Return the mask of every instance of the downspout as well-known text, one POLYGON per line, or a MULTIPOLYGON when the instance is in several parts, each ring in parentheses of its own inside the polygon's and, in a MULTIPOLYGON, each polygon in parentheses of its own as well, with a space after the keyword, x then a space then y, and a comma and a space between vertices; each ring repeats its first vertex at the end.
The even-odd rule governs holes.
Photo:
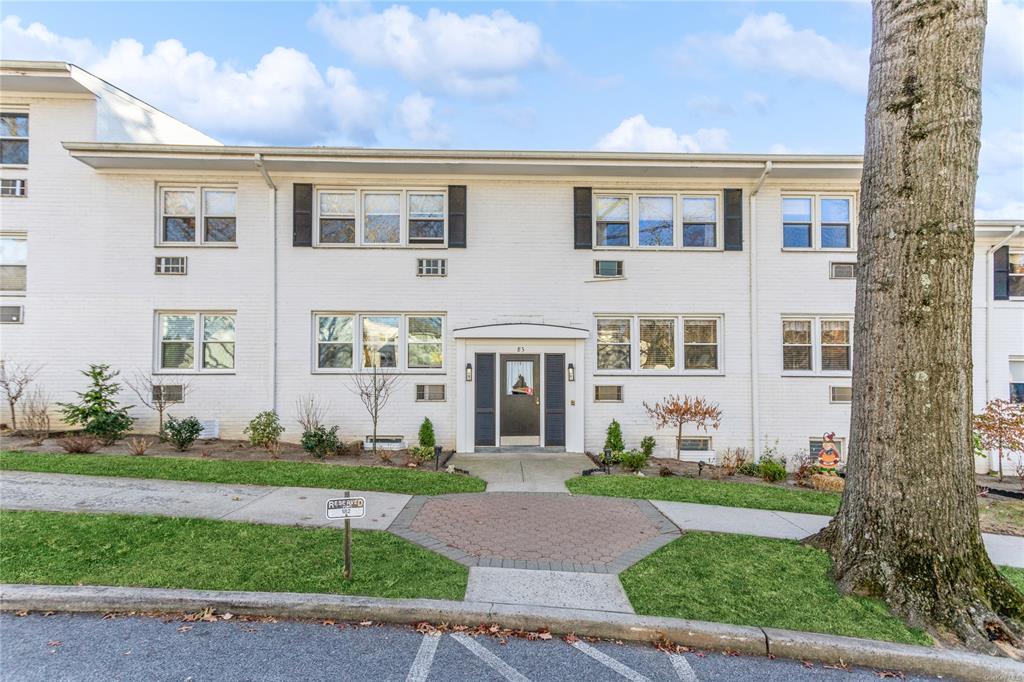
POLYGON ((749 267, 749 294, 751 373, 751 421, 754 461, 760 461, 761 455, 759 392, 759 357, 757 287, 757 259, 755 253, 755 230, 757 223, 757 195, 773 167, 773 162, 769 160, 764 163, 764 168, 750 196, 750 247, 748 251, 749 267))
POLYGON ((990 388, 991 378, 991 360, 990 356, 992 305, 994 294, 993 270, 994 266, 993 260, 995 251, 1001 248, 1020 234, 1023 228, 1020 224, 1013 228, 1012 232, 998 243, 988 248, 986 254, 985 329, 985 400, 986 404, 991 398, 990 388))
POLYGON ((265 165, 263 157, 259 152, 254 155, 254 164, 261 174, 269 190, 269 202, 272 250, 272 295, 271 299, 272 307, 271 315, 272 327, 272 338, 270 358, 270 386, 271 408, 276 414, 278 405, 277 395, 278 361, 278 256, 277 233, 277 188, 265 165))

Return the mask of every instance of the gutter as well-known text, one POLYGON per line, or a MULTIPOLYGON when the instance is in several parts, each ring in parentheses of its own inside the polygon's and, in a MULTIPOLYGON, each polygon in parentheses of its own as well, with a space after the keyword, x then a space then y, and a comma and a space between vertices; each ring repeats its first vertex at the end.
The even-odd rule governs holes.
POLYGON ((271 319, 272 327, 270 361, 270 394, 271 408, 276 414, 277 410, 278 348, 278 262, 277 217, 277 188, 266 167, 261 153, 255 153, 253 159, 269 190, 269 202, 271 233, 271 268, 272 274, 271 319))
POLYGON ((773 160, 765 160, 764 168, 750 196, 750 245, 748 257, 749 263, 749 312, 751 367, 751 422, 754 462, 760 461, 761 453, 759 395, 759 347, 758 340, 757 267, 757 258, 755 254, 755 227, 757 223, 757 208, 756 197, 773 168, 773 160))
POLYGON ((990 352, 992 331, 991 326, 993 295, 993 266, 994 252, 1008 243, 1019 235, 1024 229, 1021 225, 1017 224, 1007 236, 997 243, 986 250, 985 330, 985 402, 987 403, 991 398, 990 386, 991 382, 991 361, 990 352))

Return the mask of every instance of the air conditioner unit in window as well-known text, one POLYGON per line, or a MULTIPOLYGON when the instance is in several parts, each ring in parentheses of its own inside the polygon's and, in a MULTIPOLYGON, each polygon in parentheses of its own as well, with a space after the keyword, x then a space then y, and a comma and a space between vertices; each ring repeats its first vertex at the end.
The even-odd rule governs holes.
POLYGON ((422 402, 445 401, 445 384, 416 384, 416 400, 422 402))
POLYGON ((7 324, 19 324, 23 323, 24 308, 20 305, 4 305, 0 307, 0 323, 7 324))
POLYGON ((154 402, 175 403, 179 403, 183 401, 184 390, 183 385, 154 385, 152 398, 154 402))
POLYGON ((856 263, 848 262, 832 262, 830 265, 830 279, 855 279, 856 275, 856 263))
POLYGON ((441 258, 421 258, 417 260, 417 276, 426 277, 447 277, 447 259, 441 258))
POLYGON ((160 275, 183 275, 187 274, 187 257, 181 256, 157 256, 155 259, 155 274, 160 275))
MULTIPOLYGON (((400 450, 405 449, 406 445, 403 436, 385 436, 377 435, 376 442, 377 449, 390 450, 400 450)), ((363 448, 365 451, 373 450, 374 438, 371 434, 364 438, 363 448)))

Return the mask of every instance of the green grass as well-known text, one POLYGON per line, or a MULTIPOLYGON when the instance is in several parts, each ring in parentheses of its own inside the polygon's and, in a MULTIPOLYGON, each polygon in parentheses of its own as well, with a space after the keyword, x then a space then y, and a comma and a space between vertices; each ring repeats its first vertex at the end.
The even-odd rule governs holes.
POLYGON ((0 583, 81 584, 223 590, 350 594, 394 598, 463 599, 468 573, 464 566, 383 531, 353 531, 353 581, 343 580, 343 532, 332 529, 313 529, 207 520, 141 516, 22 511, 0 512, 0 583))
POLYGON ((724 535, 690 532, 636 564, 620 576, 624 588, 638 614, 662 616, 843 635, 914 644, 930 644, 931 640, 924 632, 910 628, 893 616, 880 600, 840 595, 829 577, 830 560, 826 553, 794 542, 741 535, 724 535))
POLYGON ((1000 566, 999 569, 1006 579, 1020 591, 1024 594, 1024 568, 1020 568, 1007 566, 1000 566))
POLYGON ((351 466, 303 462, 269 461, 242 461, 171 457, 144 457, 113 455, 74 455, 46 453, 0 452, 0 469, 41 472, 223 483, 342 489, 390 492, 418 495, 430 495, 466 492, 482 492, 487 485, 481 479, 456 474, 395 468, 351 466))
POLYGON ((565 482, 571 493, 606 496, 696 503, 770 510, 829 515, 834 515, 838 510, 840 495, 815 491, 790 489, 766 485, 677 477, 640 477, 628 475, 578 477, 565 482))

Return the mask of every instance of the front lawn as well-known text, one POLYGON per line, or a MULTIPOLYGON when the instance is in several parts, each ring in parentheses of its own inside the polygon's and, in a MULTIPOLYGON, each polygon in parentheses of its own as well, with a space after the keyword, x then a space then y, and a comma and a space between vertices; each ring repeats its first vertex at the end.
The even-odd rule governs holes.
POLYGON ((23 511, 0 512, 0 583, 79 584, 220 590, 331 593, 396 598, 463 599, 468 572, 464 566, 383 531, 353 531, 353 581, 343 580, 343 532, 333 529, 312 529, 207 520, 142 516, 23 511))
POLYGON ((413 495, 430 495, 467 492, 482 492, 487 485, 481 479, 457 474, 382 467, 344 466, 318 463, 275 461, 240 461, 178 457, 158 457, 111 455, 95 455, 11 452, 0 452, 0 469, 40 472, 239 484, 342 489, 401 493, 413 495))
POLYGON ((828 575, 830 560, 826 553, 794 542, 741 535, 725 535, 689 532, 635 565, 619 576, 624 588, 638 614, 817 632, 916 644, 930 644, 932 640, 923 632, 910 628, 889 613, 885 605, 879 600, 840 595, 828 575))
POLYGON ((572 494, 581 494, 694 503, 826 515, 834 515, 838 510, 840 494, 785 488, 766 484, 740 483, 681 477, 638 477, 634 475, 597 476, 578 477, 565 482, 572 494))

